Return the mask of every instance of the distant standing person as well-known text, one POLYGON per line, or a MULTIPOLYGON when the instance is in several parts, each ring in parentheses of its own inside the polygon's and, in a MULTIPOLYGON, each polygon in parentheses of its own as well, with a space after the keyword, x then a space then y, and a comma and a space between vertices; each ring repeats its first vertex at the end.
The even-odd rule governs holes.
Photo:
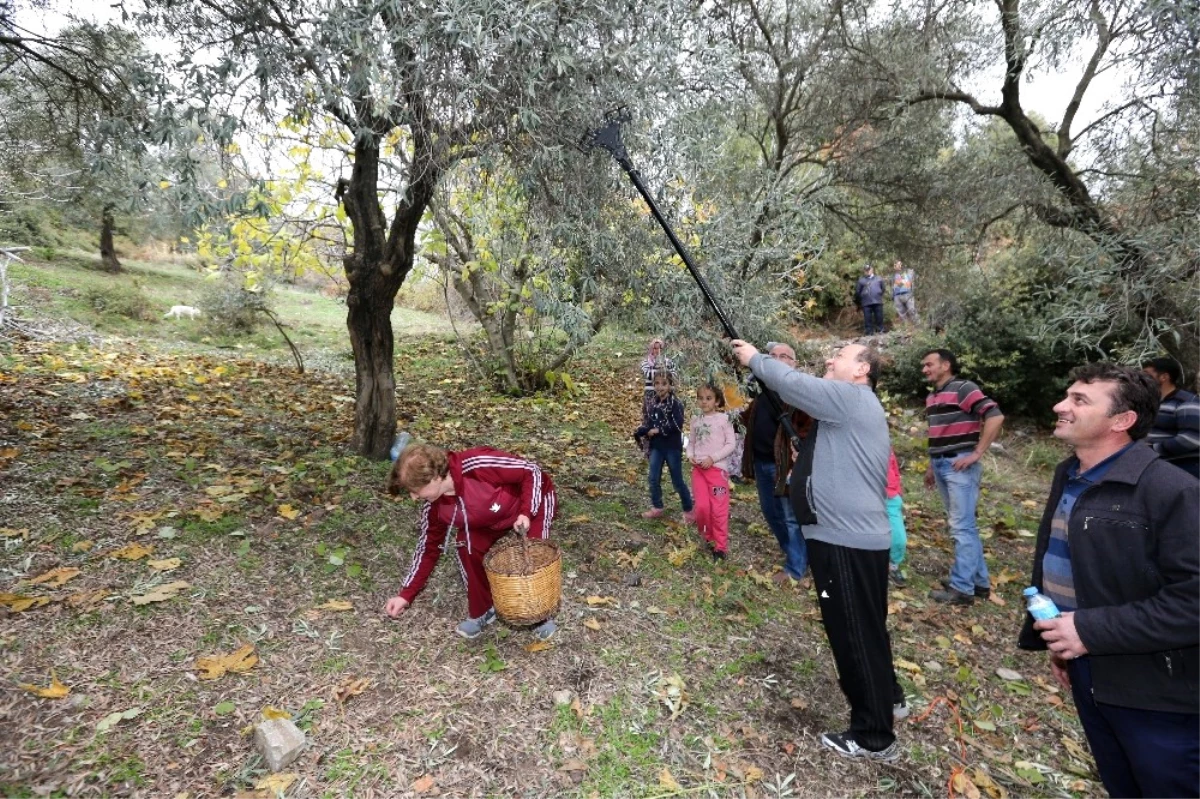
POLYGON ((914 292, 914 271, 910 268, 905 268, 901 260, 896 260, 893 265, 892 286, 892 294, 893 302, 898 318, 910 324, 916 324, 918 320, 914 292))
POLYGON ((1075 369, 1065 399, 1056 405, 1055 437, 1071 445, 1075 453, 1057 466, 1037 536, 1031 584, 1054 600, 1062 615, 1036 623, 1028 614, 1019 639, 1020 648, 1049 650, 1051 672, 1063 689, 1070 689, 1103 785, 1111 797, 1200 797, 1200 624, 1200 493, 1195 480, 1168 464, 1142 442, 1155 418, 1160 389, 1145 372, 1102 362, 1075 369))
POLYGON ((1156 382, 1161 398, 1158 413, 1146 439, 1162 459, 1182 469, 1195 477, 1200 477, 1200 399, 1194 394, 1178 387, 1182 380, 1182 369, 1175 359, 1162 357, 1145 361, 1141 367, 1156 382))
POLYGON ((655 391, 653 385, 654 377, 661 372, 669 374, 673 380, 678 376, 675 364, 664 353, 665 342, 662 338, 656 337, 649 341, 646 355, 640 365, 643 378, 644 388, 642 410, 642 418, 643 422, 647 421, 649 409, 655 398, 655 391))
POLYGON ((856 304, 861 307, 864 317, 864 330, 866 335, 871 335, 875 333, 882 333, 884 329, 883 320, 884 283, 880 277, 876 275, 872 265, 868 263, 864 267, 864 274, 857 282, 854 296, 856 304))
MULTIPOLYGON (((741 414, 745 437, 741 468, 742 477, 755 483, 761 511, 784 556, 783 570, 772 577, 781 585, 789 580, 803 580, 808 570, 808 558, 806 546, 788 496, 787 479, 792 466, 791 444, 769 401, 764 394, 767 389, 760 383, 762 389, 741 414)), ((790 368, 796 368, 796 355, 788 344, 767 342, 767 354, 790 368)), ((812 421, 807 415, 788 406, 779 400, 781 409, 791 415, 790 421, 798 434, 803 435, 812 421)))
POLYGON ((927 399, 929 465, 925 477, 926 489, 937 487, 947 511, 949 529, 955 544, 955 558, 949 580, 943 581, 944 590, 935 590, 929 594, 934 601, 970 606, 975 597, 989 598, 991 586, 976 518, 982 471, 981 457, 998 437, 1004 418, 996 402, 984 395, 978 385, 957 376, 958 366, 956 356, 945 348, 926 351, 922 359, 922 374, 934 386, 927 399))
POLYGON ((836 664, 840 686, 850 705, 850 727, 844 732, 824 732, 821 743, 843 757, 893 762, 901 757, 894 732, 894 719, 907 714, 907 706, 895 675, 887 623, 888 564, 891 535, 884 501, 890 441, 886 414, 873 389, 879 373, 879 354, 860 344, 847 344, 826 362, 825 378, 814 377, 762 354, 745 341, 734 340, 730 343, 738 360, 790 404, 809 414, 814 421, 798 453, 790 484, 791 500, 809 549, 811 567, 823 623, 836 664))

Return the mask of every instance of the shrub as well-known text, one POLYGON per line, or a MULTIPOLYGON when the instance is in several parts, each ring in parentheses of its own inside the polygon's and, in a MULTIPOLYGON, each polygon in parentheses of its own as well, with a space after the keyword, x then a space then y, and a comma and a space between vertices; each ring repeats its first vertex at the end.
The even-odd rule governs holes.
POLYGON ((1028 273, 1011 268, 987 281, 977 280, 965 289, 960 302, 947 319, 941 336, 924 329, 906 343, 892 349, 882 382, 891 393, 924 399, 929 389, 919 368, 922 354, 930 349, 947 348, 958 356, 960 375, 979 383, 985 392, 997 401, 1005 414, 1049 422, 1053 406, 1063 397, 1069 369, 1089 359, 1087 353, 1050 341, 1043 333, 1047 309, 1028 273))
POLYGON ((200 304, 208 327, 218 333, 242 335, 254 332, 263 320, 262 310, 269 308, 271 290, 268 285, 261 285, 257 291, 251 291, 245 288, 242 276, 232 273, 226 273, 217 277, 203 295, 200 304))
POLYGON ((99 314, 120 316, 137 321, 153 321, 157 313, 149 300, 136 285, 132 286, 118 283, 107 286, 85 288, 82 293, 82 299, 99 314))

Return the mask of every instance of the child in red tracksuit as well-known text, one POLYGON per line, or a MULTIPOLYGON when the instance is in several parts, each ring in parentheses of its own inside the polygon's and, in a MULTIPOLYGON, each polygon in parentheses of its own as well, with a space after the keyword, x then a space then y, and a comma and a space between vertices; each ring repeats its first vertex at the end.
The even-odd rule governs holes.
POLYGON ((724 560, 728 546, 729 484, 730 458, 736 447, 736 433, 724 409, 724 394, 714 385, 710 383, 701 386, 696 393, 700 414, 693 418, 687 449, 688 458, 693 464, 692 485, 695 502, 695 522, 702 536, 708 544, 714 560, 724 560))
MULTIPOLYGON (((456 632, 469 640, 478 637, 495 618, 491 592, 483 565, 484 557, 494 543, 511 529, 533 538, 547 538, 556 510, 556 495, 552 481, 537 464, 505 452, 481 446, 455 453, 426 444, 409 445, 396 461, 389 478, 388 491, 394 495, 406 492, 414 499, 424 500, 419 521, 419 538, 399 594, 388 600, 384 611, 393 618, 404 612, 424 587, 439 558, 448 532, 453 532, 459 570, 466 587, 469 617, 457 626, 456 632)), ((555 621, 549 619, 533 630, 536 637, 543 641, 556 631, 555 621)))

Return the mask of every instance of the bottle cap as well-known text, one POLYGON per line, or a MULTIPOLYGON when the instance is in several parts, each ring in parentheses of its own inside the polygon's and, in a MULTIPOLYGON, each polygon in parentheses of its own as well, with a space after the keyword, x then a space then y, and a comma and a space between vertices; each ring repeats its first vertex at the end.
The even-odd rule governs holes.
POLYGON ((1030 597, 1034 596, 1038 594, 1038 588, 1031 586, 1026 588, 1025 588, 1023 592, 1024 596, 1030 597))

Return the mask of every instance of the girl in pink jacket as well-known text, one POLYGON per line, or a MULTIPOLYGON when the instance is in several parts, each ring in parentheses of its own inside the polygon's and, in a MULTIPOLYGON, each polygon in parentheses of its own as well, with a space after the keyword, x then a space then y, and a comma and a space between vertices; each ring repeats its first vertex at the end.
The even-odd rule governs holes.
POLYGON ((686 453, 693 466, 693 485, 695 522, 702 536, 708 544, 714 560, 724 560, 728 545, 729 485, 730 458, 736 447, 736 433, 724 410, 724 395, 715 385, 708 383, 697 389, 697 398, 700 414, 693 418, 686 453))

